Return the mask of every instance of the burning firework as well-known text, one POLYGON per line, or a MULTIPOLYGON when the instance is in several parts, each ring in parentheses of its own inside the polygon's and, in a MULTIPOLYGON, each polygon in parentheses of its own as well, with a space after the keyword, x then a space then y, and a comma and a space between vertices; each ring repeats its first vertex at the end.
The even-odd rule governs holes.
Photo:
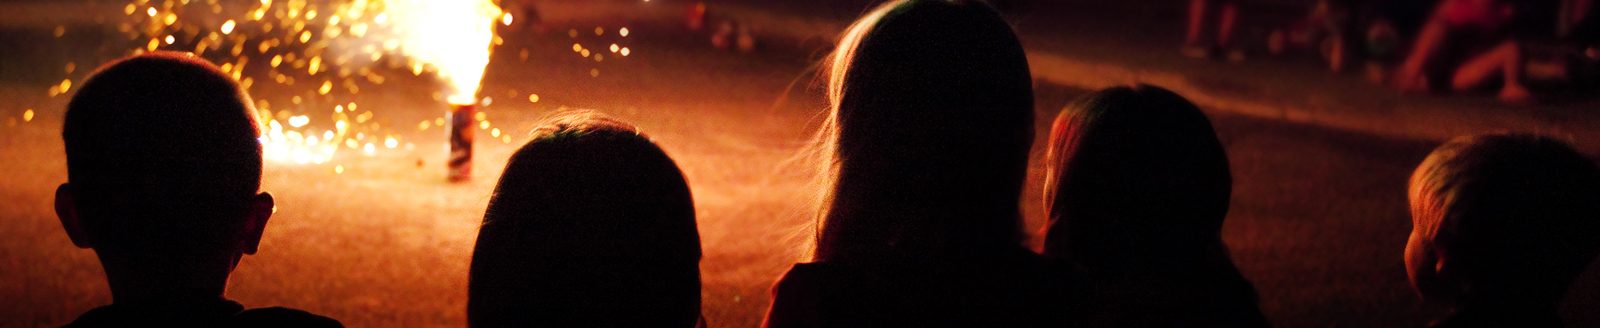
MULTIPOLYGON (((343 149, 372 157, 379 149, 396 149, 402 142, 373 120, 375 112, 352 101, 361 89, 382 85, 395 76, 437 76, 445 83, 445 98, 454 105, 473 105, 493 46, 501 41, 495 34, 495 24, 510 24, 515 18, 499 9, 492 0, 261 0, 240 4, 206 0, 132 0, 123 8, 127 18, 118 28, 130 41, 125 55, 160 50, 191 51, 216 63, 248 90, 259 84, 274 83, 292 92, 285 94, 253 93, 264 130, 261 140, 268 160, 297 163, 325 163, 343 149)), ((51 87, 51 96, 66 94, 71 87, 70 78, 51 87)), ((473 116, 485 130, 489 123, 481 116, 473 116)), ((442 126, 443 116, 434 121, 442 126)))

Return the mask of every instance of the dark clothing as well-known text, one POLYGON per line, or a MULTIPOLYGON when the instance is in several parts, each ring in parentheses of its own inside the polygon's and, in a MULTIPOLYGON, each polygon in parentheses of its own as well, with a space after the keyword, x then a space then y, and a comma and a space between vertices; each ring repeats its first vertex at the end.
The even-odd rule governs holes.
POLYGON ((1577 43, 1578 45, 1585 46, 1600 44, 1600 3, 1596 3, 1589 8, 1588 12, 1582 15, 1583 19, 1577 22, 1574 22, 1565 35, 1566 40, 1577 43))
POLYGON ((1556 38, 1559 31, 1558 22, 1560 18, 1561 0, 1517 0, 1512 2, 1514 9, 1514 16, 1509 27, 1513 35, 1521 40, 1551 40, 1556 38))
POLYGON ((1437 0, 1363 0, 1360 5, 1361 16, 1360 20, 1363 26, 1369 25, 1377 21, 1386 21, 1398 31, 1401 36, 1410 37, 1415 35, 1426 21, 1437 4, 1437 0))
POLYGON ((1082 297, 1087 300, 1078 311, 1083 314, 1075 317, 1070 327, 1269 327, 1268 323, 1259 309, 1257 296, 1253 287, 1231 264, 1216 263, 1209 268, 1164 272, 1137 273, 1083 272, 1078 274, 1086 292, 1082 297))
POLYGON ((1067 297, 1073 295, 1054 266, 1029 251, 1018 249, 1017 253, 999 258, 934 264, 877 264, 863 265, 820 262, 797 264, 779 280, 774 289, 774 303, 766 319, 766 326, 778 328, 791 327, 1056 327, 1073 307, 1067 297))
POLYGON ((1556 328, 1564 326, 1555 304, 1532 307, 1507 304, 1487 304, 1475 305, 1470 302, 1459 307, 1446 316, 1431 323, 1429 327, 1440 328, 1499 327, 1556 328))
POLYGON ((213 303, 192 307, 181 313, 176 313, 169 310, 155 310, 115 305, 104 306, 88 311, 66 327, 74 328, 81 327, 286 327, 327 328, 344 327, 336 320, 299 310, 276 307, 245 310, 239 303, 227 300, 219 300, 213 303))

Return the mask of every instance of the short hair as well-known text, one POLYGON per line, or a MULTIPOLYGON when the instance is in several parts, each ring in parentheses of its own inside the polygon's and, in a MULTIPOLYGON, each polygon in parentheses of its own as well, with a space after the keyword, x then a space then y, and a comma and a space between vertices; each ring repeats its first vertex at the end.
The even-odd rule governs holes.
POLYGON ((1559 299, 1569 285, 1600 252, 1600 172, 1593 162, 1564 142, 1548 137, 1524 134, 1491 134, 1457 138, 1435 149, 1419 166, 1410 178, 1409 195, 1414 233, 1432 245, 1435 252, 1444 256, 1457 276, 1477 292, 1506 292, 1527 293, 1559 299))
POLYGON ((1051 221, 1045 244, 1046 253, 1080 253, 1111 246, 1128 252, 1130 247, 1153 247, 1157 249, 1196 249, 1198 245, 1219 244, 1222 225, 1229 208, 1232 180, 1227 155, 1209 120, 1199 108, 1181 96, 1160 87, 1137 85, 1129 87, 1114 87, 1089 94, 1068 105, 1054 122, 1047 152, 1046 209, 1051 221), (1103 245, 1116 240, 1117 245, 1103 245))
POLYGON ((699 320, 700 288, 698 263, 701 253, 692 196, 680 169, 667 154, 629 124, 589 113, 561 115, 544 123, 533 133, 533 139, 511 157, 491 199, 480 230, 471 265, 469 284, 468 319, 471 326, 523 326, 533 322, 553 325, 656 326, 668 323, 692 325, 699 320))
POLYGON ((208 62, 190 53, 159 52, 123 58, 101 68, 90 77, 68 103, 63 130, 69 178, 79 211, 98 247, 172 247, 203 250, 214 248, 196 246, 235 241, 248 203, 260 187, 262 157, 258 127, 251 99, 234 80, 208 62))
POLYGON ((882 255, 915 257, 984 254, 1021 247, 1019 203, 1033 137, 1033 89, 1027 58, 1013 30, 992 7, 978 0, 901 0, 886 3, 862 17, 846 31, 830 61, 828 93, 832 109, 819 143, 829 160, 824 166, 828 180, 815 258, 822 260, 838 260, 854 257, 878 258, 882 255))

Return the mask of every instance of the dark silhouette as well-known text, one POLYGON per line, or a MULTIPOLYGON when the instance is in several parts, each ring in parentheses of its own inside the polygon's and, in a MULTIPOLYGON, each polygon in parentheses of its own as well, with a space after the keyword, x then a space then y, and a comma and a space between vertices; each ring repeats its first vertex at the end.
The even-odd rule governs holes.
POLYGON ((337 321, 296 310, 280 308, 248 310, 224 297, 227 279, 243 255, 255 253, 274 204, 271 195, 259 192, 262 167, 261 148, 257 140, 259 132, 250 98, 236 82, 194 54, 162 52, 123 59, 102 68, 85 83, 68 105, 63 130, 68 166, 68 182, 58 187, 55 208, 66 231, 75 246, 94 249, 102 264, 113 296, 113 304, 90 311, 68 326, 79 327, 118 326, 160 326, 164 327, 277 325, 315 327, 340 325, 337 321))
POLYGON ((1113 87, 1088 95, 1068 106, 1054 122, 1047 155, 1046 210, 1050 219, 1045 242, 1044 255, 1064 261, 1080 271, 1088 289, 1082 315, 1073 321, 1086 326, 1135 327, 1163 326, 1256 327, 1267 325, 1257 306, 1255 291, 1233 265, 1219 232, 1228 211, 1232 182, 1228 159, 1207 117, 1194 105, 1179 95, 1155 86, 1113 87))
POLYGON ((905 0, 888 2, 867 13, 846 31, 830 61, 829 98, 833 109, 819 143, 827 159, 827 183, 814 262, 795 265, 777 284, 767 327, 1036 326, 1044 309, 1061 310, 1046 304, 1055 294, 1045 280, 1045 262, 1021 245, 1019 204, 1033 132, 1032 91, 1027 59, 1012 30, 991 7, 979 1, 947 0, 905 0))
POLYGON ((1595 164, 1561 141, 1539 136, 1502 134, 1464 137, 1445 143, 1428 156, 1412 175, 1409 190, 1413 227, 1405 254, 1410 281, 1424 300, 1449 305, 1453 312, 1433 325, 1440 327, 1563 327, 1557 305, 1573 281, 1600 252, 1600 173, 1595 164))
POLYGON ((699 261, 701 253, 692 196, 680 170, 672 159, 631 125, 586 113, 558 117, 534 131, 532 140, 512 156, 490 202, 476 245, 470 270, 468 312, 470 327, 513 327, 536 326, 569 327, 694 327, 701 321, 699 261))

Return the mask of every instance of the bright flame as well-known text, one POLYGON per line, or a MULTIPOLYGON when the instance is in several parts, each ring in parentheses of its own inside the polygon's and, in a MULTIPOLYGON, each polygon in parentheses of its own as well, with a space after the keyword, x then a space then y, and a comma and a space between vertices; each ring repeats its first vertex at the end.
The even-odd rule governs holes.
POLYGON ((397 37, 401 40, 400 51, 418 62, 434 67, 450 86, 447 101, 453 104, 473 104, 490 57, 495 23, 502 19, 503 11, 490 0, 435 1, 431 0, 395 0, 387 3, 387 20, 393 24, 397 37))
MULTIPOLYGON (((214 62, 247 90, 263 85, 294 91, 275 97, 257 94, 258 121, 262 123, 261 143, 269 160, 297 163, 326 163, 341 151, 371 156, 393 149, 411 149, 411 144, 391 135, 369 109, 359 110, 354 103, 338 106, 369 86, 383 85, 386 80, 410 76, 385 76, 409 72, 417 77, 430 72, 447 86, 439 96, 455 104, 474 104, 493 46, 504 41, 494 35, 497 25, 509 25, 526 17, 514 17, 493 4, 504 0, 250 0, 224 9, 214 0, 126 0, 121 31, 130 35, 123 55, 139 54, 160 49, 190 51, 214 62), (332 114, 320 104, 332 102, 332 114)), ((70 79, 49 86, 49 97, 67 95, 73 87, 70 79)), ((419 129, 444 127, 442 117, 419 122, 419 129)), ((65 27, 56 27, 57 38, 65 32, 65 27)), ((69 63, 66 74, 72 74, 75 67, 69 63)), ((492 100, 484 97, 483 106, 492 100)))

